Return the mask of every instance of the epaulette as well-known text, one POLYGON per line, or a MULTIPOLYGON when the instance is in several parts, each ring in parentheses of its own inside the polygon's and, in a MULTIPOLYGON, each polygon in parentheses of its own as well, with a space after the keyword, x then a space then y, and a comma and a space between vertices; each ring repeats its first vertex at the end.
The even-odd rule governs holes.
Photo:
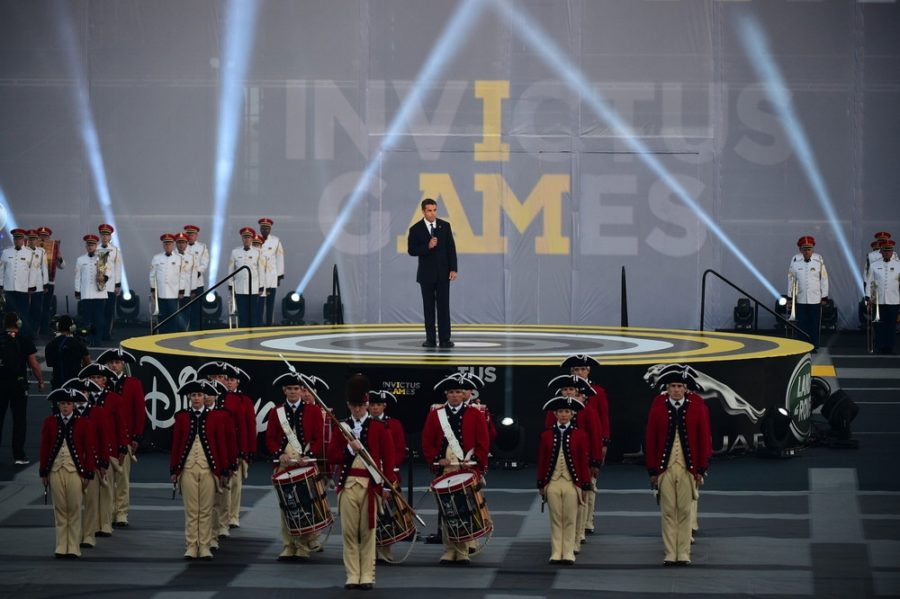
POLYGON ((430 408, 430 410, 438 410, 443 408, 446 404, 442 403, 437 403, 439 404, 432 404, 430 408))

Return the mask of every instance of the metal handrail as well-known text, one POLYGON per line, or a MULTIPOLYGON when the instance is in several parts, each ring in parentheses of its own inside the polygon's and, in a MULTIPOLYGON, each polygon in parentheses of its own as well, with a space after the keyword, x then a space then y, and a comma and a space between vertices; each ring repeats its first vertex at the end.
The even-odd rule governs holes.
POLYGON ((700 320, 700 331, 704 331, 705 313, 705 299, 707 275, 712 274, 731 287, 746 297, 754 302, 754 330, 758 330, 758 310, 761 307, 783 323, 801 334, 809 340, 810 335, 785 318, 769 308, 762 302, 747 292, 736 285, 719 273, 712 269, 708 269, 702 274, 701 295, 700 320))
MULTIPOLYGON (((177 316, 196 302, 201 300, 206 294, 211 292, 234 277, 243 270, 247 270, 248 276, 248 290, 252 290, 252 271, 248 265, 243 265, 222 279, 203 293, 192 299, 187 303, 179 308, 167 318, 152 327, 151 334, 156 334, 163 325, 177 316)), ((252 323, 253 302, 249 302, 249 319, 252 323)))

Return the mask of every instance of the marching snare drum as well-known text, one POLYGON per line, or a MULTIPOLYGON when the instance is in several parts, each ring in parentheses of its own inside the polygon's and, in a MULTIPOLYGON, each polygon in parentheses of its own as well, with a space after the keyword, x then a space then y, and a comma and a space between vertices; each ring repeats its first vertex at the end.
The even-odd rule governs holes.
POLYGON ((284 471, 277 471, 273 474, 272 479, 287 526, 289 533, 294 536, 310 534, 325 528, 333 523, 333 516, 328 506, 325 489, 315 465, 292 468, 284 471))
POLYGON ((408 538, 416 533, 414 514, 408 505, 401 505, 395 499, 396 489, 382 503, 382 512, 377 516, 376 535, 376 546, 381 547, 393 544, 408 538))
POLYGON ((443 522, 446 527, 448 540, 459 543, 474 540, 492 532, 493 526, 483 495, 478 484, 478 477, 474 472, 459 471, 446 474, 434 480, 430 487, 435 494, 443 522))

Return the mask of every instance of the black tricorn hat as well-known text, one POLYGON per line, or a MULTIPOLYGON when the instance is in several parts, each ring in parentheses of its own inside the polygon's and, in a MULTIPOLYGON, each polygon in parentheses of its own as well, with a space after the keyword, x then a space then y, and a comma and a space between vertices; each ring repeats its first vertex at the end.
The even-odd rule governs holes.
POLYGON ((368 402, 371 404, 380 404, 397 403, 397 399, 395 395, 388 391, 384 390, 377 391, 371 389, 368 393, 368 402))
MULTIPOLYGON (((476 390, 477 388, 475 381, 464 373, 460 372, 455 372, 440 381, 435 385, 434 390, 438 392, 445 392, 451 390, 476 390)), ((476 379, 481 380, 473 375, 472 375, 476 379)))
POLYGON ((197 378, 207 378, 212 375, 228 375, 232 367, 227 362, 221 361, 211 361, 200 366, 197 370, 197 378))
POLYGON ((195 379, 184 383, 178 390, 179 395, 189 395, 193 393, 202 393, 206 394, 207 388, 206 381, 199 379, 195 379))
POLYGON ((47 400, 52 403, 67 402, 72 402, 72 403, 84 401, 84 397, 75 389, 58 388, 54 390, 47 396, 47 400))
POLYGON ((546 402, 543 407, 543 410, 548 410, 553 411, 561 409, 567 409, 575 411, 579 411, 583 409, 584 405, 580 400, 571 397, 557 396, 546 402))
POLYGON ((92 376, 103 376, 109 378, 114 375, 113 371, 104 365, 97 363, 93 363, 84 367, 78 374, 78 378, 86 378, 92 376))
POLYGON ((561 367, 565 368, 580 367, 599 367, 600 365, 598 361, 591 357, 585 354, 578 354, 567 357, 561 364, 561 367))
POLYGON ((95 361, 100 364, 104 364, 114 360, 120 360, 130 364, 135 364, 136 360, 135 356, 128 352, 120 348, 118 349, 109 349, 100 354, 95 361))
POLYGON ((578 392, 586 396, 594 396, 596 393, 587 380, 576 375, 560 375, 555 377, 548 382, 548 388, 555 388, 558 390, 567 387, 577 388, 578 392))

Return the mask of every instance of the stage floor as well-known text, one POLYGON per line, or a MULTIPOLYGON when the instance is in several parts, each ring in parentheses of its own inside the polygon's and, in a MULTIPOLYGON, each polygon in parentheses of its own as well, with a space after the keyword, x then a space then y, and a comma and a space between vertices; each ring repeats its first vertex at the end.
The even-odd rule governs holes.
POLYGON ((665 362, 710 362, 780 357, 805 354, 812 349, 811 345, 797 340, 746 334, 647 328, 558 325, 454 325, 454 347, 449 349, 429 349, 421 347, 424 338, 421 325, 403 324, 372 324, 367 325, 305 326, 213 330, 131 338, 122 343, 127 349, 149 354, 159 353, 195 358, 229 360, 280 360, 280 354, 292 362, 451 366, 460 364, 473 365, 556 366, 568 355, 587 353, 605 365, 647 365, 665 362))

